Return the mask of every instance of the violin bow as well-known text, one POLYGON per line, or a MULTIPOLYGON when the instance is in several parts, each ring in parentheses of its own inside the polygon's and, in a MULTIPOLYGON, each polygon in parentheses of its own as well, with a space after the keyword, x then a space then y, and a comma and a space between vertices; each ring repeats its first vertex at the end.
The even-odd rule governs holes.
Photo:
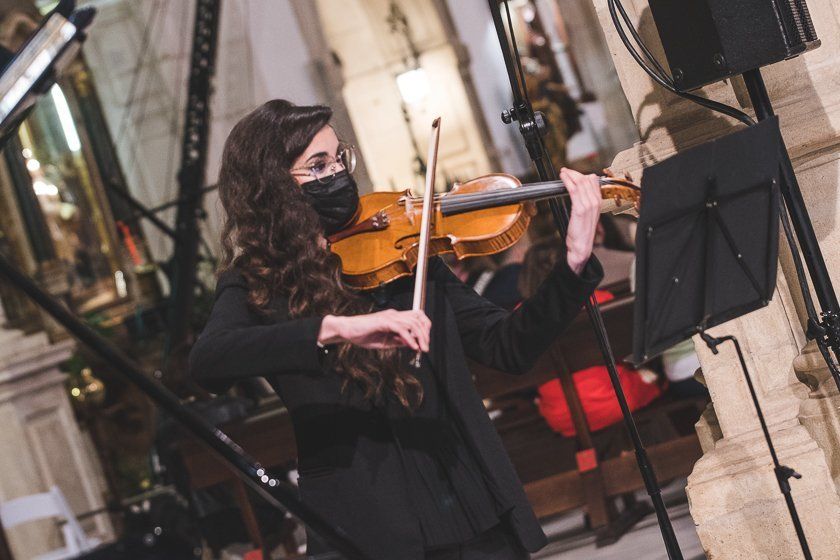
MULTIPOLYGON (((436 117, 432 124, 428 154, 420 229, 412 308, 414 310, 424 310, 426 289, 429 247, 431 233, 434 216, 434 203, 435 177, 440 131, 440 117, 436 117)), ((423 352, 418 351, 411 363, 414 368, 419 368, 423 352)))

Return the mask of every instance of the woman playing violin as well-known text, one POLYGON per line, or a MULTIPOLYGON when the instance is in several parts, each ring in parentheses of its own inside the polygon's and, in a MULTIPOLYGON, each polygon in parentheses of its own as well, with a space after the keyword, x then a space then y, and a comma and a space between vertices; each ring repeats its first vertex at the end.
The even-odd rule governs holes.
MULTIPOLYGON (((245 377, 265 377, 288 408, 298 447, 301 498, 331 523, 342 528, 365 552, 376 559, 518 559, 544 546, 547 541, 471 379, 466 357, 511 374, 525 373, 572 320, 602 277, 601 267, 591 254, 601 199, 598 179, 566 169, 562 171, 572 202, 565 254, 534 296, 510 313, 486 301, 457 279, 438 257, 429 263, 425 311, 412 311, 411 278, 401 278, 370 292, 353 292, 342 282, 340 258, 331 253, 325 238, 355 220, 359 197, 352 175, 355 159, 352 147, 342 143, 330 125, 331 109, 321 106, 299 106, 275 99, 242 118, 226 140, 218 185, 226 220, 222 235, 223 256, 212 313, 189 358, 193 377, 216 393, 245 377), (419 369, 408 365, 417 351, 423 352, 419 369)), ((309 554, 327 552, 314 535, 309 535, 309 554)))

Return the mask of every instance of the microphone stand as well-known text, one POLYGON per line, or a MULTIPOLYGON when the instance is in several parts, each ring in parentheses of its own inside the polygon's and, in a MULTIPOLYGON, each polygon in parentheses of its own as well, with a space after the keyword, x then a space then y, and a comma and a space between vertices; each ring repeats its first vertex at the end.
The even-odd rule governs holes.
MULTIPOLYGON (((506 125, 515 121, 519 123, 519 129, 530 157, 542 181, 557 180, 557 173, 548 157, 542 139, 546 124, 543 114, 534 112, 525 90, 525 84, 511 24, 509 40, 501 16, 501 6, 505 7, 510 25, 508 1, 488 0, 490 10, 504 60, 513 96, 513 107, 502 112, 502 120, 506 125)), ((661 489, 625 397, 618 374, 615 361, 598 303, 593 296, 586 303, 586 311, 592 325, 622 413, 625 426, 632 440, 640 473, 653 505, 669 560, 684 560, 661 494, 661 489)), ((549 203, 558 232, 564 240, 569 218, 568 208, 554 197, 549 203)))

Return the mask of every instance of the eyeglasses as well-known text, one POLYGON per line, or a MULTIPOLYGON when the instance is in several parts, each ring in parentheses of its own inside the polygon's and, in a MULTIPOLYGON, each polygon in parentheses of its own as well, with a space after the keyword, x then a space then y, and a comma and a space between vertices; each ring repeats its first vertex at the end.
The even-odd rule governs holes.
POLYGON ((335 157, 326 156, 315 159, 304 166, 290 169, 291 174, 299 174, 306 173, 320 183, 327 183, 334 177, 336 173, 345 169, 352 174, 356 166, 356 154, 355 147, 350 144, 340 143, 335 157))

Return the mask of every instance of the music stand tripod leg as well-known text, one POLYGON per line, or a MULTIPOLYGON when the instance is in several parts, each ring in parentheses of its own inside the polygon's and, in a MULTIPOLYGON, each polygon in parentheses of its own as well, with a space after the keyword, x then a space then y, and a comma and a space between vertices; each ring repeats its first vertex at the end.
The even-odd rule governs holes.
POLYGON ((780 490, 784 497, 805 560, 812 560, 810 549, 791 493, 790 478, 800 479, 801 475, 791 468, 780 463, 771 437, 753 384, 738 340, 733 336, 713 337, 703 330, 699 330, 698 334, 715 356, 719 353, 718 346, 727 341, 733 342, 746 383, 766 442, 774 465, 774 470, 780 490))

